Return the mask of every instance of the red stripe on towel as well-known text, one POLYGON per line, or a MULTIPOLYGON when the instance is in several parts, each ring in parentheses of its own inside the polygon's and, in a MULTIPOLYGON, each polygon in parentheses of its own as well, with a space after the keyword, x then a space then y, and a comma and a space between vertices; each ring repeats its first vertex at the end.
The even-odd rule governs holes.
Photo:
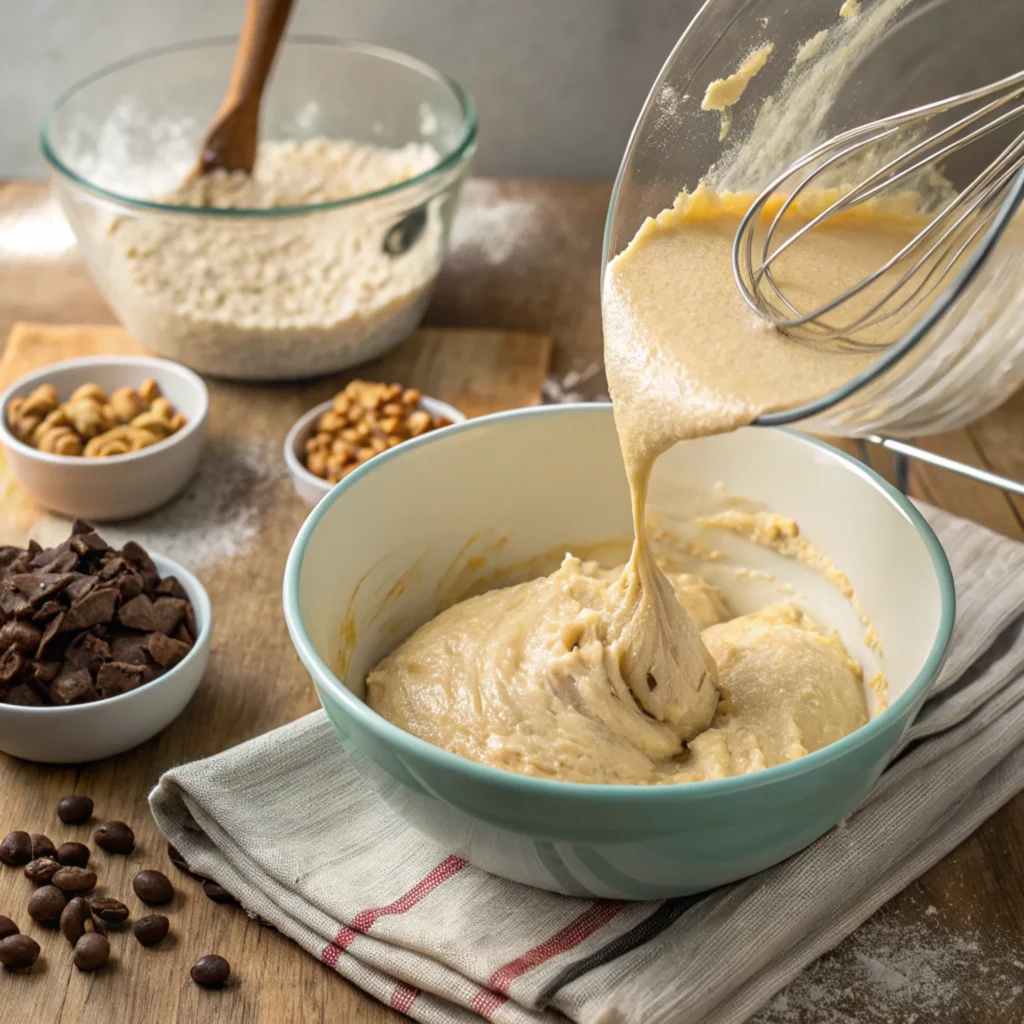
POLYGON ((555 956, 573 949, 587 938, 614 918, 626 906, 626 902, 614 901, 595 904, 550 938, 495 971, 488 982, 488 988, 507 994, 509 985, 518 977, 555 956))
POLYGON ((404 984, 398 984, 390 998, 390 1007, 402 1013, 408 1014, 413 1004, 420 993, 420 990, 404 984))
POLYGON ((471 1000, 471 1009, 488 1021, 492 1020, 495 1012, 508 1000, 505 996, 488 989, 480 989, 471 1000))
POLYGON ((325 946, 321 953, 320 959, 331 968, 335 968, 341 951, 345 949, 359 933, 366 933, 380 917, 405 913, 441 884, 469 865, 467 861, 455 855, 450 855, 429 872, 424 878, 394 902, 383 907, 360 911, 353 920, 351 927, 342 925, 333 940, 325 946))
POLYGON ((380 917, 405 913, 441 884, 469 865, 467 861, 455 855, 450 855, 433 869, 427 876, 401 897, 387 906, 362 911, 355 916, 351 927, 358 932, 367 932, 380 917))

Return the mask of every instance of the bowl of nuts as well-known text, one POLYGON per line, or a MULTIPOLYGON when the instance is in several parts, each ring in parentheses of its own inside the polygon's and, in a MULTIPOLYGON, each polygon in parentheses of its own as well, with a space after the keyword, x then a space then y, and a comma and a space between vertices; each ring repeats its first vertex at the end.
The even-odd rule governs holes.
POLYGON ((173 362, 147 357, 99 356, 67 360, 25 375, 0 394, 0 440, 13 474, 31 497, 45 507, 68 516, 103 521, 131 518, 155 509, 179 493, 196 471, 205 437, 209 399, 205 384, 195 373, 173 362))
POLYGON ((401 385, 353 380, 333 398, 312 408, 293 425, 286 438, 284 452, 286 463, 297 493, 310 504, 316 504, 337 483, 360 465, 405 441, 466 419, 465 415, 448 404, 401 385))

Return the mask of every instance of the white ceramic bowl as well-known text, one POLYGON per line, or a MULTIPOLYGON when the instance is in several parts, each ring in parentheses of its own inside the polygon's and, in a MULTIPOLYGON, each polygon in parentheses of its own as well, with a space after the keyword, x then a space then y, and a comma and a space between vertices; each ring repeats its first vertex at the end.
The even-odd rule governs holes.
POLYGON ((175 576, 183 587, 193 607, 198 634, 192 649, 179 663, 153 681, 121 695, 97 702, 57 707, 22 707, 0 703, 0 751, 25 760, 58 764, 87 762, 113 756, 141 744, 161 731, 180 714, 194 694, 205 672, 210 657, 212 616, 210 600, 203 586, 193 574, 173 560, 151 552, 151 557, 161 577, 175 576))
POLYGON ((196 373, 168 360, 135 356, 98 356, 73 359, 51 365, 21 377, 0 394, 0 440, 12 470, 21 485, 40 505, 65 515, 100 522, 131 518, 150 511, 166 503, 183 489, 197 469, 206 435, 209 401, 206 385, 196 373), (103 458, 57 455, 40 451, 18 440, 7 426, 6 409, 13 398, 26 396, 42 383, 51 383, 63 402, 82 384, 94 382, 108 393, 120 386, 138 387, 145 378, 154 378, 162 393, 189 422, 166 440, 136 452, 103 458))
MULTIPOLYGON (((303 463, 305 442, 312 436, 318 418, 333 407, 333 398, 314 407, 297 420, 289 431, 284 444, 284 458, 296 492, 308 504, 315 505, 329 492, 334 485, 310 472, 303 463)), ((466 416, 454 407, 435 398, 423 395, 417 406, 433 416, 446 418, 453 423, 466 421, 466 416)))
MULTIPOLYGON (((351 473, 316 507, 298 534, 285 573, 284 602, 289 630, 347 756, 395 813, 477 867, 514 880, 575 895, 638 899, 664 898, 709 889, 775 864, 811 843, 856 806, 890 760, 936 677, 950 636, 955 600, 949 565, 934 534, 911 503, 863 465, 811 437, 761 427, 678 445, 658 460, 652 482, 652 507, 689 514, 723 498, 716 484, 797 519, 804 534, 848 574, 879 636, 890 687, 890 706, 853 734, 795 761, 737 777, 663 786, 588 785, 533 778, 483 765, 432 746, 385 721, 363 702, 365 676, 375 663, 447 602, 474 588, 545 572, 539 557, 631 536, 629 498, 610 406, 548 406, 476 419, 395 448, 351 473)), ((792 600, 835 628, 869 675, 877 663, 851 602, 811 568, 722 531, 696 535, 725 557, 700 564, 699 572, 727 585, 735 612, 781 599, 792 600), (737 565, 776 577, 735 574, 737 565)))

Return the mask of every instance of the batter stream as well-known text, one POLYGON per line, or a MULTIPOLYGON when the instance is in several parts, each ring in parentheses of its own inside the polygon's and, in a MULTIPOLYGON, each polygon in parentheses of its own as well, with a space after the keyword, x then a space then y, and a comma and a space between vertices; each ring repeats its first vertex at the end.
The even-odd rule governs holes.
MULTIPOLYGON (((462 601, 423 626, 378 665, 368 676, 368 702, 387 719, 438 746, 496 767, 542 777, 583 782, 644 784, 689 781, 739 774, 794 759, 843 737, 868 721, 861 669, 835 637, 790 603, 775 604, 754 614, 733 617, 723 596, 698 577, 664 573, 655 560, 644 526, 648 483, 655 459, 679 440, 733 430, 754 420, 762 411, 795 405, 830 391, 870 365, 875 354, 823 352, 795 343, 762 324, 743 302, 732 279, 731 248, 740 218, 753 196, 712 194, 702 187, 641 227, 634 240, 607 268, 603 302, 606 367, 632 497, 635 541, 626 565, 609 569, 568 556, 554 574, 462 601)), ((798 303, 817 304, 883 263, 920 229, 918 220, 895 207, 837 220, 785 253, 775 274, 798 303)), ((811 213, 804 205, 791 227, 811 213)))

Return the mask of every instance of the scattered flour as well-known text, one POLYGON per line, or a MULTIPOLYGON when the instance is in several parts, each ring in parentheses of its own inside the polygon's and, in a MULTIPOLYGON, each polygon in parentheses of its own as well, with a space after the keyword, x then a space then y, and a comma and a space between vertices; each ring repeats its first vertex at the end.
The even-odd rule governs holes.
POLYGON ((912 923, 899 923, 885 910, 871 918, 837 948, 807 968, 752 1019, 749 1024, 942 1024, 948 1020, 1005 1021, 1024 1019, 1024 964, 1020 960, 1022 939, 964 927, 963 922, 943 922, 937 907, 930 906, 912 923))
MULTIPOLYGON (((282 481, 285 475, 277 446, 265 441, 239 441, 222 437, 211 437, 196 477, 176 500, 147 515, 124 523, 99 525, 98 530, 115 547, 133 539, 148 549, 174 559, 193 571, 240 557, 254 546, 263 525, 264 511, 272 506, 270 491, 282 481)), ((30 535, 45 546, 60 543, 68 536, 68 521, 45 513, 34 526, 30 535)))

